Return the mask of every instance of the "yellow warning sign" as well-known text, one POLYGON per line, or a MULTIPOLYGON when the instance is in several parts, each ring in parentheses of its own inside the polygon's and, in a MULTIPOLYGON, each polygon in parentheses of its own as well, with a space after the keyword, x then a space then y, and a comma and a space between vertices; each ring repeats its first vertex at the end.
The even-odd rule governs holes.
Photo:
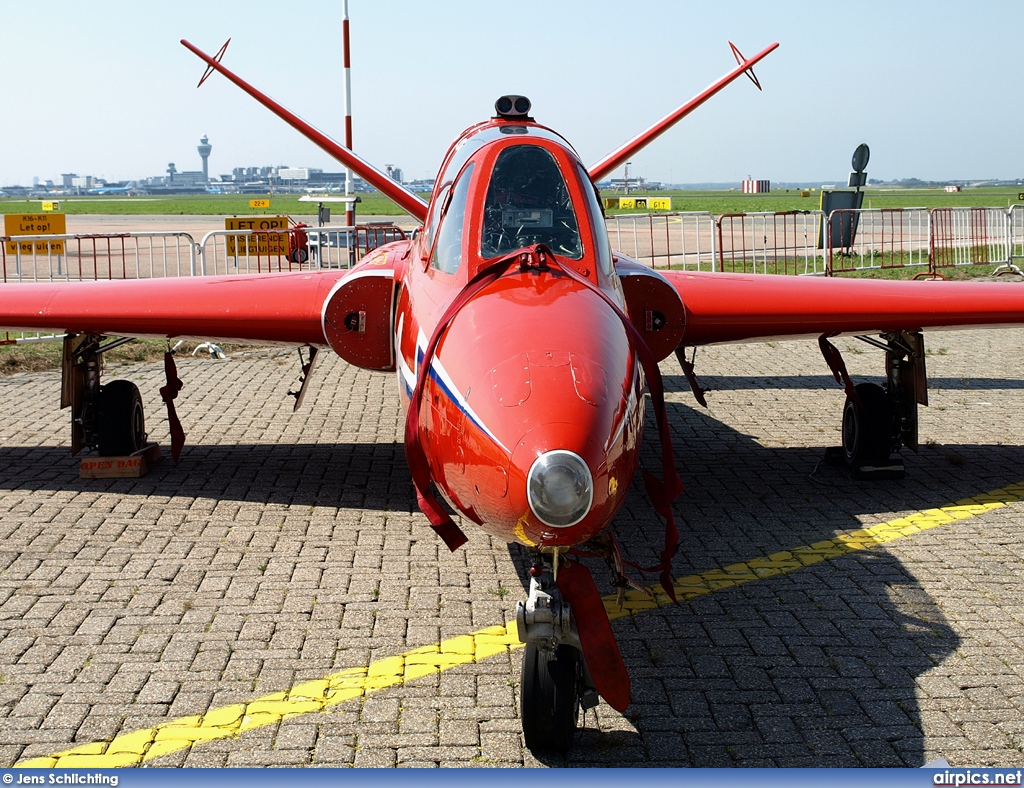
MULTIPOLYGON (((20 236, 60 235, 66 234, 66 223, 65 214, 58 213, 48 214, 8 214, 4 216, 5 235, 13 237, 20 236)), ((64 240, 49 241, 45 240, 15 241, 6 242, 6 254, 48 254, 61 255, 65 254, 64 240)))
POLYGON ((605 207, 611 209, 634 210, 638 209, 661 210, 671 211, 671 197, 633 196, 635 197, 617 197, 605 198, 605 207))
POLYGON ((240 230, 253 231, 248 235, 227 235, 227 256, 257 256, 286 255, 288 251, 288 234, 271 231, 288 228, 288 216, 262 216, 260 217, 226 217, 225 222, 225 230, 240 230))
POLYGON ((41 201, 41 209, 45 212, 58 211, 60 207, 59 201, 41 201))
POLYGON ((255 209, 266 209, 270 207, 270 199, 253 199, 249 201, 250 208, 255 209))

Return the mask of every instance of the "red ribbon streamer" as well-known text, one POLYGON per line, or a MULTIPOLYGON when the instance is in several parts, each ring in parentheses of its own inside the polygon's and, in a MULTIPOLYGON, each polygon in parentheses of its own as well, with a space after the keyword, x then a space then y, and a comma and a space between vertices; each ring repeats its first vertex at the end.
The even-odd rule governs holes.
POLYGON ((160 396, 167 407, 169 426, 171 438, 171 456, 173 463, 177 464, 185 439, 185 433, 176 412, 174 400, 183 387, 182 381, 178 378, 172 352, 167 351, 164 358, 165 373, 167 384, 159 389, 160 396))

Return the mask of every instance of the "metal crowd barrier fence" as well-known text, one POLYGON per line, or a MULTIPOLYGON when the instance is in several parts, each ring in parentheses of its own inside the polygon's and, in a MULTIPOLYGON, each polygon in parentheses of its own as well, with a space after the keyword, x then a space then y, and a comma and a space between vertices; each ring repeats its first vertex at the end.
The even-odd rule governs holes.
POLYGON ((43 342, 63 340, 67 334, 49 334, 45 335, 37 333, 5 331, 0 333, 0 346, 27 344, 31 344, 43 342))
POLYGON ((16 236, 0 238, 0 264, 3 282, 77 281, 81 280, 146 278, 195 275, 196 271, 196 247, 192 236, 185 232, 133 232, 114 234, 96 234, 16 236))
POLYGON ((295 227, 279 230, 227 230, 208 233, 198 245, 188 232, 136 232, 105 234, 83 234, 0 236, 0 279, 3 283, 113 279, 131 279, 327 268, 345 268, 380 245, 407 238, 405 232, 392 223, 355 226, 295 227))
POLYGON ((392 223, 351 226, 296 227, 277 230, 220 230, 207 233, 199 244, 198 251, 201 273, 205 275, 244 273, 261 273, 329 268, 338 269, 349 267, 366 254, 381 245, 406 238, 405 232, 392 223))
MULTIPOLYGON (((826 218, 820 211, 726 214, 717 218, 706 212, 610 216, 606 224, 614 247, 655 268, 790 274, 833 274, 872 269, 927 267, 931 274, 952 266, 994 264, 1017 270, 1012 260, 1024 258, 1024 204, 1010 208, 868 209, 834 211, 826 218), (824 249, 818 249, 820 234, 827 237, 824 249)), ((227 230, 208 233, 198 245, 187 232, 158 232, 0 237, 0 270, 3 282, 71 281, 266 272, 346 267, 380 245, 407 237, 401 229, 388 223, 354 226, 297 227, 270 231, 227 230)))
POLYGON ((613 248, 655 268, 690 270, 715 270, 717 256, 715 246, 715 220, 713 215, 707 212, 675 212, 669 213, 612 216, 607 218, 608 231, 613 248))
MULTIPOLYGON (((199 244, 198 253, 201 275, 223 275, 243 273, 265 273, 304 270, 317 266, 320 261, 312 262, 309 248, 308 229, 295 227, 270 230, 220 230, 208 232, 199 244)), ((317 250, 322 251, 318 243, 317 250)))
POLYGON ((1009 264, 1011 256, 1010 223, 1010 212, 999 208, 936 208, 931 211, 931 258, 932 272, 937 273, 939 269, 957 266, 999 264, 1009 264))
POLYGON ((1009 251, 1011 260, 1024 258, 1024 205, 1017 204, 1012 206, 1009 212, 1008 224, 1010 237, 1009 246, 1009 251))
POLYGON ((920 208, 902 209, 841 209, 830 212, 825 227, 827 252, 826 259, 826 275, 861 271, 914 267, 929 268, 930 232, 930 215, 927 209, 920 208))
POLYGON ((723 214, 716 222, 717 236, 718 270, 726 272, 819 275, 825 273, 824 251, 817 246, 823 215, 821 211, 788 211, 778 212, 723 214))
POLYGON ((406 240, 407 236, 402 229, 391 223, 370 223, 363 225, 359 225, 355 228, 356 234, 356 254, 360 257, 385 244, 400 240, 406 240))

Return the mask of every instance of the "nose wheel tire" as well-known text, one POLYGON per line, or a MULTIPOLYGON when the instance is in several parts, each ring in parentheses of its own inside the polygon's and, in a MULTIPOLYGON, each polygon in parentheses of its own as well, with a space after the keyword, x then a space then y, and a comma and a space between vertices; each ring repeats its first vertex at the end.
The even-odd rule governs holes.
POLYGON ((138 387, 132 382, 125 380, 115 380, 101 387, 99 398, 98 431, 98 451, 101 456, 122 456, 131 454, 143 448, 146 443, 146 437, 143 405, 138 387))
POLYGON ((882 387, 873 383, 862 383, 854 387, 861 406, 848 396, 844 408, 842 430, 842 445, 845 462, 852 468, 882 464, 889 458, 892 447, 892 412, 888 396, 882 387))
POLYGON ((524 654, 521 683, 521 714, 526 746, 532 751, 546 751, 565 752, 571 748, 575 737, 580 706, 583 669, 580 651, 573 647, 562 645, 553 650, 543 650, 533 643, 527 643, 524 654))

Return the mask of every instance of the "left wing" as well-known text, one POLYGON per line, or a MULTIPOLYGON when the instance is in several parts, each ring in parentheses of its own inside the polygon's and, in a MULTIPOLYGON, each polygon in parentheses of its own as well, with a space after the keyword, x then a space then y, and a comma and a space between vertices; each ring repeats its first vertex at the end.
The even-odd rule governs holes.
POLYGON ((764 274, 752 275, 702 272, 658 271, 675 289, 684 305, 685 319, 681 345, 689 346, 768 339, 881 333, 943 328, 1024 324, 1024 285, 1006 282, 900 281, 806 277, 764 274))
POLYGON ((0 329, 36 331, 42 330, 138 337, 193 338, 265 343, 327 345, 323 327, 323 308, 334 285, 348 272, 328 271, 135 280, 31 283, 0 285, 0 329))

